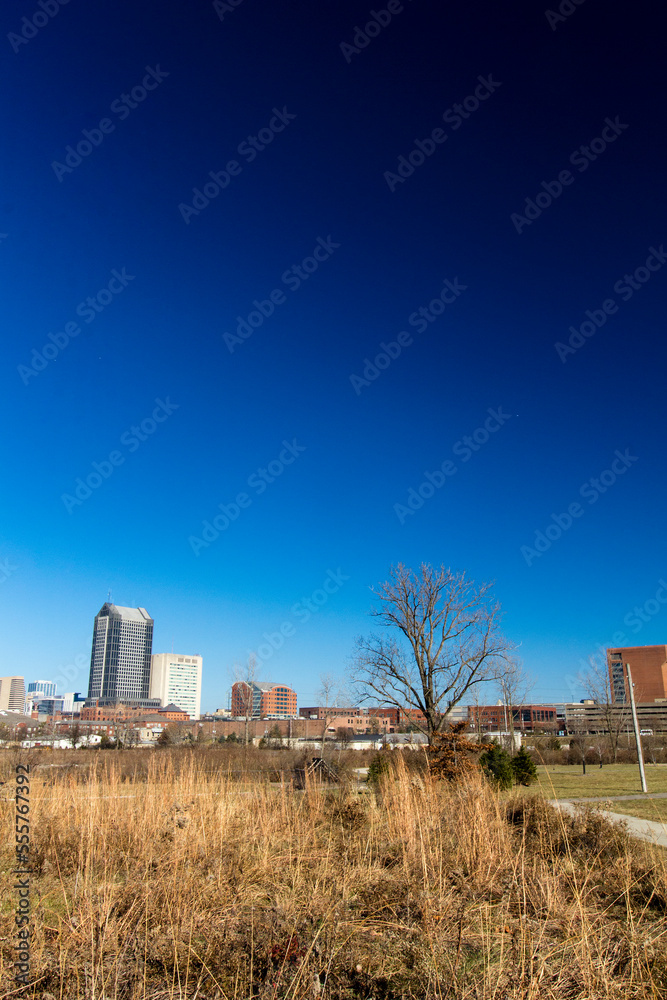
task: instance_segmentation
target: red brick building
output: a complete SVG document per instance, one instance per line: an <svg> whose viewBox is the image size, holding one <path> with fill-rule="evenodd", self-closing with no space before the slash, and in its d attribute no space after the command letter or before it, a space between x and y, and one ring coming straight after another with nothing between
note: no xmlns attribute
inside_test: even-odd
<svg viewBox="0 0 667 1000"><path fill-rule="evenodd" d="M231 710L233 717L241 717L248 716L254 718L280 717L285 718L296 716L297 712L297 695L292 689L283 684L278 684L271 682L254 682L238 681L232 687Z"/></svg>
<svg viewBox="0 0 667 1000"><path fill-rule="evenodd" d="M607 653L608 665L613 701L617 703L623 703L629 700L626 683L624 665L630 663L636 701L646 703L667 700L667 644L658 646L645 646L608 648Z"/></svg>
<svg viewBox="0 0 667 1000"><path fill-rule="evenodd" d="M488 706L472 705L468 708L470 728L481 731L507 731L511 722L515 729L533 731L543 729L547 731L556 730L558 723L556 706L538 705L505 706L501 704Z"/></svg>

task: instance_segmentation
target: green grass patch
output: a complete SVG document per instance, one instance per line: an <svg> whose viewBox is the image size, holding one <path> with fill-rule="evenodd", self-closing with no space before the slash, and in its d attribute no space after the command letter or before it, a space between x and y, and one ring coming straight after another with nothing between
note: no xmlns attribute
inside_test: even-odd
<svg viewBox="0 0 667 1000"><path fill-rule="evenodd" d="M656 822L667 824L667 799L653 799L647 797L640 800L603 801L596 803L601 809Z"/></svg>
<svg viewBox="0 0 667 1000"><path fill-rule="evenodd" d="M641 793L641 787L638 766L634 764L611 764L600 767L588 765L584 776L579 765L560 765L538 766L538 785L531 786L533 790L538 787L547 798L565 799L580 798L596 798L627 794ZM646 770L647 785L649 792L667 792L667 765L647 765Z"/></svg>

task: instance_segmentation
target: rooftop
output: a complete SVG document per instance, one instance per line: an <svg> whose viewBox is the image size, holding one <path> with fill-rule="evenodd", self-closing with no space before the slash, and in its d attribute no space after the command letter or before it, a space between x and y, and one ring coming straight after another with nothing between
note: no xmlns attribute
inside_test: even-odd
<svg viewBox="0 0 667 1000"><path fill-rule="evenodd" d="M118 616L124 620L144 623L153 621L145 608L133 608L111 604L107 602L103 606L98 615L103 617Z"/></svg>

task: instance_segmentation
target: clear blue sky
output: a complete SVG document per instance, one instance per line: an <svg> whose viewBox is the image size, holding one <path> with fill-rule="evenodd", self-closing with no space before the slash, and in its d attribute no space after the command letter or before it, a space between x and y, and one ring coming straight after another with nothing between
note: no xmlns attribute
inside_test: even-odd
<svg viewBox="0 0 667 1000"><path fill-rule="evenodd" d="M419 1L374 5L338 0L137 5L124 0L57 7L7 0L2 10L3 170L0 206L0 267L4 316L1 567L1 672L53 679L79 657L69 689L87 690L92 621L111 588L114 603L145 606L155 620L155 649L204 655L204 709L225 704L231 668L283 627L292 634L262 662L262 676L294 685L301 705L314 702L320 673L344 674L355 636L369 628L370 586L385 578L392 562L445 564L496 584L507 630L536 679L536 700L581 698L572 681L586 656L621 632L627 645L667 641L667 613L655 596L665 578L664 298L667 285L663 144L665 117L662 44L654 7L641 1L628 13L589 0L558 21L530 3L444 7ZM449 459L447 469L418 510L418 489Z"/></svg>

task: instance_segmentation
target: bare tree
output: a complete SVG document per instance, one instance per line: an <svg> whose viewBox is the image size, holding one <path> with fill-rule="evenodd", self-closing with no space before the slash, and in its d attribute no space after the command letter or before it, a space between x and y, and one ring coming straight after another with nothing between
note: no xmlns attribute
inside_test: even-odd
<svg viewBox="0 0 667 1000"><path fill-rule="evenodd" d="M499 663L499 669L495 679L506 711L507 723L510 735L511 745L510 751L513 756L515 750L514 731L515 733L514 713L517 712L520 728L522 728L521 710L535 682L533 677L525 670L521 660L513 656L509 656Z"/></svg>
<svg viewBox="0 0 667 1000"><path fill-rule="evenodd" d="M321 752L324 756L325 743L327 732L331 723L340 716L340 712L336 710L347 696L347 692L341 682L330 673L326 673L319 676L320 686L316 694L320 707L324 708L324 723L321 746Z"/></svg>
<svg viewBox="0 0 667 1000"><path fill-rule="evenodd" d="M241 715L245 718L244 733L244 742L247 751L249 740L249 721L253 717L254 695L253 686L257 679L257 661L255 655L251 652L245 665L234 665L234 676L241 707Z"/></svg>
<svg viewBox="0 0 667 1000"><path fill-rule="evenodd" d="M353 675L363 698L379 697L381 703L418 711L424 721L417 725L431 737L445 728L447 714L476 685L498 675L498 663L515 647L500 634L500 606L491 596L491 584L476 585L464 575L441 566L438 570L423 563L417 572L400 565L391 568L389 579L373 590L379 603L371 613L381 626L393 630L388 634L373 635L357 639Z"/></svg>
<svg viewBox="0 0 667 1000"><path fill-rule="evenodd" d="M76 749L82 738L81 728L78 722L70 727L67 734L67 738L72 748Z"/></svg>
<svg viewBox="0 0 667 1000"><path fill-rule="evenodd" d="M589 697L595 703L599 712L600 723L608 735L612 759L616 764L618 753L620 737L627 724L630 717L629 704L614 701L614 695L609 671L606 664L602 665L596 664L591 657L589 670L579 676L579 681Z"/></svg>

